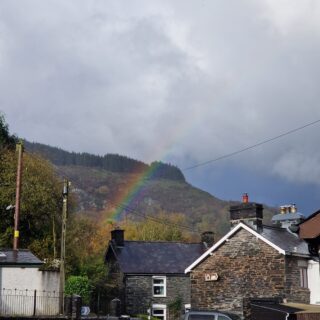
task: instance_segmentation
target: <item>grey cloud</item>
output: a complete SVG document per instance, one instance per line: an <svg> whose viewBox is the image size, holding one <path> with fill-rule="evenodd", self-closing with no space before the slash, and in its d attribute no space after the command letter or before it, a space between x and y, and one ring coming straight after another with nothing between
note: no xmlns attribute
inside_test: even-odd
<svg viewBox="0 0 320 320"><path fill-rule="evenodd" d="M277 1L236 0L232 1L87 1L31 1L25 2L1 1L0 8L0 109L5 112L12 131L28 139L59 146L71 150L99 153L118 152L147 161L159 159L175 162L183 167L210 159L273 136L320 117L318 84L320 39L317 29L320 13L320 5L310 1L301 2L293 1L288 4L293 7L288 14ZM268 171L283 178L315 183L319 181L310 168L319 164L320 151L314 149L320 127L314 127L235 159L237 165Z"/></svg>

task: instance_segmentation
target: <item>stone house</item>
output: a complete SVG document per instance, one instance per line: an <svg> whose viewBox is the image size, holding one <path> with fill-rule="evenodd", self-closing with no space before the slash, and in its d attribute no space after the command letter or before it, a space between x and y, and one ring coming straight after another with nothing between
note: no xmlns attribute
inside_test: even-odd
<svg viewBox="0 0 320 320"><path fill-rule="evenodd" d="M308 244L295 233L298 229L295 224L301 222L302 216L295 212L284 214L279 221L280 226L266 226L262 224L263 214L263 205L255 203L246 202L230 208L230 220L232 228L227 234L202 255L187 267L185 271L191 278L191 307L197 309L215 309L232 311L241 315L246 319L250 319L250 310L249 305L250 299L265 298L278 298L285 299L290 302L310 303L310 290L308 286L308 262L313 259L308 249Z"/></svg>
<svg viewBox="0 0 320 320"><path fill-rule="evenodd" d="M42 315L55 315L59 313L59 272L52 270L43 270L44 262L40 260L28 250L24 249L15 250L9 249L0 249L0 315L15 315L32 316L33 314Z"/></svg>
<svg viewBox="0 0 320 320"><path fill-rule="evenodd" d="M105 259L109 272L110 277L108 285L113 286L114 290L113 294L114 298L119 298L122 304L122 311L130 315L147 314L148 310L152 315L164 320L172 318L174 313L179 309L190 308L190 279L189 274L184 273L185 268L202 254L206 248L203 243L158 242L140 241L124 241L124 230L113 230L111 233L111 238L106 252ZM213 238L212 233L207 232L204 236L209 243Z"/></svg>

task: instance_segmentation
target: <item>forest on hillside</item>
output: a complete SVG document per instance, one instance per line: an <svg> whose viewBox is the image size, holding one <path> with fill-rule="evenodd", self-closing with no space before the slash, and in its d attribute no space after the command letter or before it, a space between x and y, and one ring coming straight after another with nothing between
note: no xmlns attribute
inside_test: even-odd
<svg viewBox="0 0 320 320"><path fill-rule="evenodd" d="M27 150L32 153L36 153L49 160L54 164L58 166L79 166L100 168L111 172L126 173L141 173L146 172L149 179L166 179L178 181L185 181L185 177L179 168L173 165L158 161L154 161L149 165L141 161L130 158L122 155L114 154L107 154L103 156L95 155L87 153L83 153L69 152L56 147L53 147L43 144L25 141L25 145Z"/></svg>

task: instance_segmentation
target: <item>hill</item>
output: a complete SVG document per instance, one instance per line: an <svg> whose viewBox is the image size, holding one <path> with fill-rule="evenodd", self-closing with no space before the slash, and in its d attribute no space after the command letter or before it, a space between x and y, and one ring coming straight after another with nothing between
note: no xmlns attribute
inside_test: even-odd
<svg viewBox="0 0 320 320"><path fill-rule="evenodd" d="M149 178L152 179L160 179L158 178L180 181L185 181L185 178L180 169L175 166L157 161L154 162L149 165L137 160L124 156L116 154L107 154L103 156L95 155L87 153L83 153L69 152L56 147L52 147L44 144L24 141L26 149L30 152L34 152L39 154L57 166L78 166L103 169L107 171L121 173L134 173L138 174L140 173L149 172Z"/></svg>
<svg viewBox="0 0 320 320"><path fill-rule="evenodd" d="M54 164L59 175L68 178L72 183L74 193L77 197L77 211L94 215L98 215L105 211L113 209L120 203L134 190L136 185L140 186L136 191L129 207L135 209L120 213L120 219L127 218L139 220L143 214L156 215L161 212L172 213L182 213L186 219L185 224L195 227L199 230L214 230L218 237L224 234L229 228L229 206L238 202L223 201L202 190L194 187L186 181L180 169L171 165L159 162L155 162L150 165L124 156L114 155L97 156L85 153L79 154L40 144L26 142L26 149L30 152L38 153L49 160ZM268 223L275 211L265 206L265 216Z"/></svg>

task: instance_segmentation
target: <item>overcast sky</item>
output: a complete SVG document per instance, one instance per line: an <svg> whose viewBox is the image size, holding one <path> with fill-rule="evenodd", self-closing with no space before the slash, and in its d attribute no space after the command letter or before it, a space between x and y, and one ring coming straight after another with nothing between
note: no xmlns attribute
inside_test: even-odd
<svg viewBox="0 0 320 320"><path fill-rule="evenodd" d="M290 130L320 118L319 96L320 70L320 0L161 0L157 1L115 0L51 0L25 1L1 0L0 5L0 109L4 112L11 131L29 140L61 147L68 150L101 154L119 153L145 161L161 160L173 163L182 168L212 159ZM319 139L320 123L233 158L186 172L189 181L225 199L240 197L242 192L251 191L258 200L274 205L290 201L301 203L305 210L320 208L320 160ZM299 194L302 199L292 199Z"/></svg>

